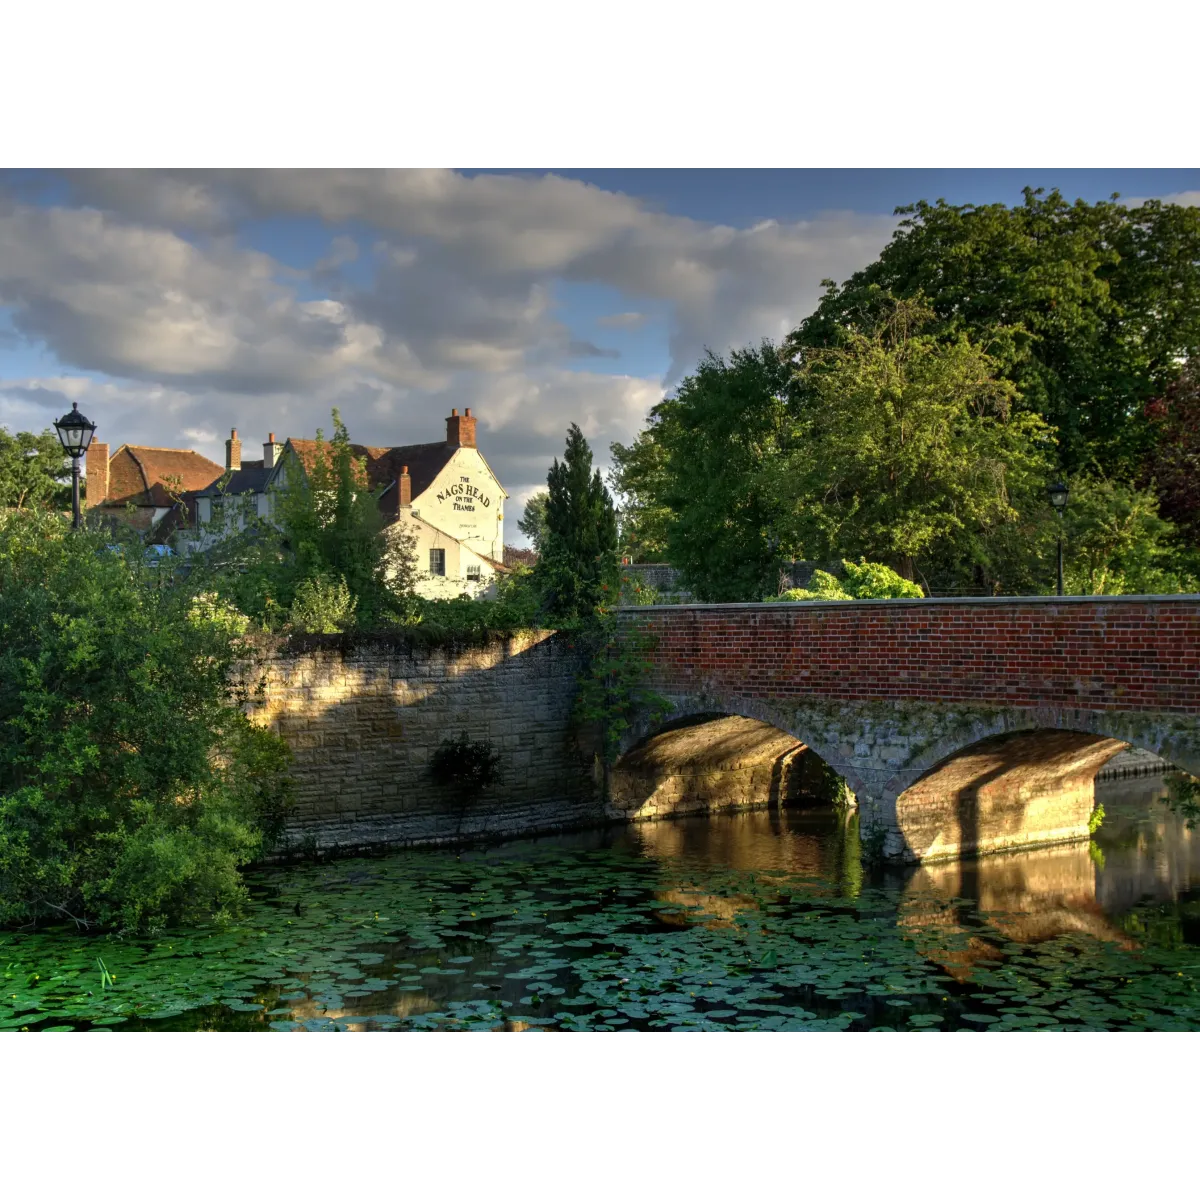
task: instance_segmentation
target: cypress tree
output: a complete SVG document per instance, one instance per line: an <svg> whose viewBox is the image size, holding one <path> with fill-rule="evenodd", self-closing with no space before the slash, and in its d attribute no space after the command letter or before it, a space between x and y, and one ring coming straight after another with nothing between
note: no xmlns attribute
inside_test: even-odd
<svg viewBox="0 0 1200 1200"><path fill-rule="evenodd" d="M545 537L536 572L548 613L558 620L593 616L598 607L616 601L619 577L617 524L613 503L598 470L593 471L591 450L576 423L569 426L563 462L555 459L547 478L549 490L545 512Z"/></svg>

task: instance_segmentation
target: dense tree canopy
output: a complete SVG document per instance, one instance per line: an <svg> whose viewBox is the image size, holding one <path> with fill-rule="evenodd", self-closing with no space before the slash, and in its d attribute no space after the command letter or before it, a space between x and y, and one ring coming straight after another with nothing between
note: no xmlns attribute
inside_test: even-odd
<svg viewBox="0 0 1200 1200"><path fill-rule="evenodd" d="M59 508L69 504L69 492L66 482L69 477L68 461L57 435L48 429L39 434L25 431L10 434L4 427L0 427L0 508Z"/></svg>
<svg viewBox="0 0 1200 1200"><path fill-rule="evenodd" d="M1058 194L1027 190L1021 206L915 204L879 258L841 286L829 280L823 301L776 352L769 342L721 357L711 353L654 411L635 443L613 446L612 482L621 499L622 550L637 559L667 559L703 600L750 599L769 592L779 561L867 556L898 568L934 591L1039 592L1052 584L1055 537L1067 532L1069 579L1085 591L1193 587L1200 565L1200 383L1200 281L1200 209L1166 204L1068 203ZM1045 486L1061 474L1076 497L1061 529L1047 504Z"/></svg>
<svg viewBox="0 0 1200 1200"><path fill-rule="evenodd" d="M150 568L143 560L140 540L114 547L112 531L72 530L64 516L34 512L0 512L0 924L73 919L134 928L231 911L245 893L237 868L255 856L286 802L288 750L276 735L252 725L239 707L234 668L246 648L237 640L246 620L195 589L166 564Z"/></svg>
<svg viewBox="0 0 1200 1200"><path fill-rule="evenodd" d="M1132 209L1116 201L1067 203L1060 194L1026 189L1024 205L959 205L919 203L901 210L907 218L879 258L840 287L829 280L823 301L788 340L788 350L837 345L853 331L869 327L889 298L923 297L936 314L932 332L952 340L965 332L999 362L1004 376L1016 385L1020 405L1043 416L1057 432L1062 466L1073 473L1095 462L1110 475L1133 475L1154 438L1143 415L1146 401L1162 393L1177 376L1183 359L1200 354L1200 209L1149 201Z"/></svg>
<svg viewBox="0 0 1200 1200"><path fill-rule="evenodd" d="M709 352L673 396L653 408L648 427L631 447L614 445L614 481L634 515L629 524L632 550L660 549L683 573L689 587L702 599L721 601L760 595L774 576L778 560L787 552L779 543L786 503L779 487L782 465L795 437L795 423L789 413L787 390L791 370L768 340L759 346L733 352L727 360Z"/></svg>
<svg viewBox="0 0 1200 1200"><path fill-rule="evenodd" d="M799 398L793 450L781 461L777 492L788 497L793 542L805 550L805 557L826 559L845 552L894 565L912 579L915 561L941 549L983 544L993 529L1018 517L1013 500L1040 489L1046 477L1052 440L1046 424L1035 414L1014 410L1015 386L999 377L998 365L963 333L950 341L925 334L932 312L916 302L901 301L880 312L870 334L852 330L834 347L805 350L797 371Z"/></svg>

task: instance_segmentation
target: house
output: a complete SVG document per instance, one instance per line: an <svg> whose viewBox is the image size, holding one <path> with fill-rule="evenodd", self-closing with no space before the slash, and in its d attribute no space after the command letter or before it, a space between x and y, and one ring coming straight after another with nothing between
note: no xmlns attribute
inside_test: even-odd
<svg viewBox="0 0 1200 1200"><path fill-rule="evenodd" d="M121 521L144 533L158 530L164 519L181 505L190 510L190 496L222 476L222 467L192 450L121 445L110 457L108 443L93 442L85 454L86 500L90 519L98 517Z"/></svg>
<svg viewBox="0 0 1200 1200"><path fill-rule="evenodd" d="M210 539L219 538L245 527L247 516L268 519L271 514L271 498L269 488L282 455L283 444L276 442L274 433L269 433L267 442L263 443L263 458L254 460L243 460L241 443L235 427L226 441L225 470L193 496L196 529L205 531Z"/></svg>
<svg viewBox="0 0 1200 1200"><path fill-rule="evenodd" d="M428 598L452 598L461 594L484 595L504 570L503 507L507 494L476 445L476 419L467 408L463 414L452 408L444 441L386 447L351 444L352 453L362 464L384 520L385 536L394 537L402 531L413 534L418 571L417 593ZM262 460L243 462L235 429L226 445L227 473L195 495L197 529L214 538L244 527L247 514L271 519L274 494L288 486L289 463L297 463L306 474L314 468L320 443L309 439L288 438L281 446L270 434Z"/></svg>

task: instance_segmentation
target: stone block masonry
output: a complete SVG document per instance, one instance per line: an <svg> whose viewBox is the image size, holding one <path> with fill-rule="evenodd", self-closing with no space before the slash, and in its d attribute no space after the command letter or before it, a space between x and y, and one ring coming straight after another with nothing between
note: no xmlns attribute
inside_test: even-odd
<svg viewBox="0 0 1200 1200"><path fill-rule="evenodd" d="M591 775L591 759L577 741L571 720L580 656L566 635L538 632L493 640L482 646L424 646L401 636L315 635L294 638L264 654L250 670L250 683L263 685L250 705L251 718L278 731L294 754L295 805L286 833L285 851L305 847L334 850L506 837L585 824L605 818ZM473 740L489 740L501 755L502 782L465 802L432 780L430 761L443 740L465 733Z"/></svg>

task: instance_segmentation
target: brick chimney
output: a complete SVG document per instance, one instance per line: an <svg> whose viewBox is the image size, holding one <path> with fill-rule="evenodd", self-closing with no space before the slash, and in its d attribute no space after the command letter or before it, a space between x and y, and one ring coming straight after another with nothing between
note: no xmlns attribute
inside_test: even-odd
<svg viewBox="0 0 1200 1200"><path fill-rule="evenodd" d="M410 507L412 502L411 491L411 479L408 466L403 464L398 480L398 504L400 508Z"/></svg>
<svg viewBox="0 0 1200 1200"><path fill-rule="evenodd" d="M268 469L273 468L276 464L279 447L272 432L268 436L268 441L263 444L263 466Z"/></svg>
<svg viewBox="0 0 1200 1200"><path fill-rule="evenodd" d="M447 445L454 447L476 447L476 419L472 417L470 408L465 408L465 415L460 417L455 407L447 419Z"/></svg>
<svg viewBox="0 0 1200 1200"><path fill-rule="evenodd" d="M109 466L109 444L105 443L92 442L86 453L85 459L86 475L86 500L88 505L100 505L108 498L110 481Z"/></svg>
<svg viewBox="0 0 1200 1200"><path fill-rule="evenodd" d="M236 471L240 469L241 461L241 444L238 438L236 428L231 430L231 438L226 440L226 471Z"/></svg>

